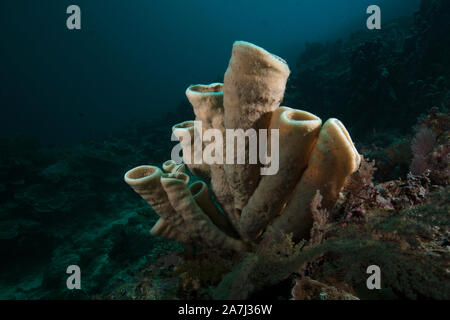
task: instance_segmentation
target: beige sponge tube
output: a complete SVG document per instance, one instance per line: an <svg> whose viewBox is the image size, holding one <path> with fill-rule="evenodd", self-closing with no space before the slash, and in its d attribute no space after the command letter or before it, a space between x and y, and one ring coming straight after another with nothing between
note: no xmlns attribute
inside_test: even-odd
<svg viewBox="0 0 450 320"><path fill-rule="evenodd" d="M161 180L162 185L167 194L173 208L182 215L186 225L187 232L201 238L207 246L219 248L230 249L236 251L242 251L246 249L245 244L241 241L235 239L228 236L217 227L202 210L197 204L192 195L187 185L184 172L171 175L170 177L162 177Z"/></svg>
<svg viewBox="0 0 450 320"><path fill-rule="evenodd" d="M221 214L219 210L212 200L209 193L207 185L202 181L197 181L189 186L189 189L192 195L196 202L206 215L210 218L213 223L228 235L237 238L238 236L233 227L225 216Z"/></svg>
<svg viewBox="0 0 450 320"><path fill-rule="evenodd" d="M292 109L284 107L280 107L273 115L270 129L278 129L279 133L279 170L277 174L264 176L261 180L257 188L247 204L243 209L240 222L242 234L247 238L252 240L258 237L265 227L278 215L293 189L298 182L308 163L309 156L318 136L322 122L319 118L312 114L304 111Z"/></svg>
<svg viewBox="0 0 450 320"><path fill-rule="evenodd" d="M177 232L181 233L185 232L183 217L175 211L171 205L166 193L163 188L160 180L165 174L156 166L143 165L132 169L126 173L124 179L126 183L132 187L134 191L140 195L153 209L159 216L168 222L175 228ZM158 226L152 234L157 235L157 230L160 230Z"/></svg>
<svg viewBox="0 0 450 320"><path fill-rule="evenodd" d="M185 172L185 164L183 163L178 164L174 161L172 160L167 160L162 164L162 168L165 172L169 173L184 172Z"/></svg>
<svg viewBox="0 0 450 320"><path fill-rule="evenodd" d="M226 129L241 129L245 132L249 129L267 129L270 123L270 112L278 108L283 98L287 80L290 73L289 67L284 60L251 43L239 41L234 43L230 62L224 78L224 123ZM235 206L239 211L243 208L256 188L260 177L259 164L248 164L248 147L244 150L234 150L234 164L225 164L225 170L227 178L234 196ZM237 152L246 152L246 164L236 164ZM230 144L230 150L227 147L227 154L232 149Z"/></svg>
<svg viewBox="0 0 450 320"><path fill-rule="evenodd" d="M184 122L177 124L172 127L172 131L175 136L179 139L183 152L183 159L186 164L193 174L202 178L209 178L209 166L203 162L203 147L200 136L201 136L202 132L199 132L199 129L195 127L194 121L184 121Z"/></svg>
<svg viewBox="0 0 450 320"><path fill-rule="evenodd" d="M186 95L192 106L197 120L202 122L203 131L210 129L215 129L219 130L223 142L222 155L222 162L210 164L209 168L212 188L218 202L224 211L232 218L234 206L233 203L233 196L228 185L223 165L223 160L225 157L225 140L224 134L225 130L224 126L223 87L223 83L215 83L207 85L191 85L186 91ZM204 142L205 147L210 143Z"/></svg>
<svg viewBox="0 0 450 320"><path fill-rule="evenodd" d="M223 122L223 83L214 83L209 85L190 85L186 91L186 95L188 99L193 107L194 113L196 116L196 120L202 121L203 131L212 128L221 130L223 132L224 127Z"/></svg>
<svg viewBox="0 0 450 320"><path fill-rule="evenodd" d="M262 115L275 110L280 104L283 98L287 80L290 73L289 67L284 60L251 43L240 41L236 41L233 46L231 59L224 78L224 93L225 127L228 129L240 128L244 129L254 127L255 122L259 121Z"/></svg>
<svg viewBox="0 0 450 320"><path fill-rule="evenodd" d="M336 119L329 119L323 126L319 134L318 140L311 153L307 168L295 188L290 201L282 212L281 216L274 221L273 226L274 230L279 230L286 234L293 233L295 239L309 238L310 231L313 223L311 209L312 201L318 189L323 197L321 205L323 209L331 209L335 203L347 177L358 169L360 162L360 157L351 139L349 134L341 122Z"/></svg>
<svg viewBox="0 0 450 320"><path fill-rule="evenodd" d="M186 233L183 233L174 227L163 218L159 218L159 219L155 225L154 225L150 231L151 236L158 236L163 237L167 239L176 241L182 243L191 243L192 241Z"/></svg>
<svg viewBox="0 0 450 320"><path fill-rule="evenodd" d="M230 219L230 221L234 227L237 231L239 227L239 216L236 215L234 209L234 199L228 183L224 169L224 166L215 165L211 165L210 170L212 190L215 196L217 201L222 209L227 215Z"/></svg>

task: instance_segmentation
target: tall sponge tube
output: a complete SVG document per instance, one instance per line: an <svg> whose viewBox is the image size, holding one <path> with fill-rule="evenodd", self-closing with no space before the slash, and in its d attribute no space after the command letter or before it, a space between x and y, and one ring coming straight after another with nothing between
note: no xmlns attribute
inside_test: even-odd
<svg viewBox="0 0 450 320"><path fill-rule="evenodd" d="M290 73L289 67L284 60L251 43L238 41L233 44L232 55L224 79L224 123L226 129L241 129L245 132L249 129L267 129L270 123L271 112L278 108L283 98L287 80ZM234 197L234 207L241 211L256 188L260 177L258 164L237 164L235 151L234 156L234 164L225 164L225 171L227 179ZM237 150L237 152L244 152L248 153L248 150Z"/></svg>

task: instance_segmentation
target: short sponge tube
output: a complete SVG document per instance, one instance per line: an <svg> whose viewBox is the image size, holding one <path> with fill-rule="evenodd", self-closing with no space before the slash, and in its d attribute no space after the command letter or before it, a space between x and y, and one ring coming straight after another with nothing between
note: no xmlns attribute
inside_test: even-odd
<svg viewBox="0 0 450 320"><path fill-rule="evenodd" d="M236 251L243 251L247 248L243 242L228 236L223 232L212 222L195 201L186 183L186 174L182 173L179 173L175 175L161 178L161 183L168 196L170 202L172 206L183 218L186 223L186 228L188 233L193 235L202 239L205 245L212 247L228 249Z"/></svg>
<svg viewBox="0 0 450 320"><path fill-rule="evenodd" d="M309 159L308 166L294 190L290 201L282 212L280 217L276 219L273 224L274 230L278 230L286 234L293 233L295 239L309 238L310 232L313 222L311 210L311 204L318 189L322 197L321 208L329 210L334 206L347 177L357 170L360 164L361 159L345 127L339 120L332 118L325 123L320 131L317 142L312 151Z"/></svg>
<svg viewBox="0 0 450 320"><path fill-rule="evenodd" d="M236 238L238 237L238 235L226 217L222 215L218 208L214 203L211 198L208 188L205 182L201 181L197 181L190 185L189 189L192 195L196 202L206 215L210 218L213 223L229 236Z"/></svg>
<svg viewBox="0 0 450 320"><path fill-rule="evenodd" d="M160 182L160 178L165 174L157 166L144 165L132 169L125 174L124 179L127 184L137 193L152 206L152 207L160 216L165 217L169 212L173 210L163 189Z"/></svg>
<svg viewBox="0 0 450 320"><path fill-rule="evenodd" d="M171 159L166 161L162 164L162 168L165 172L170 173L181 172L185 172L185 164L183 163L177 164L173 159L172 161Z"/></svg>
<svg viewBox="0 0 450 320"><path fill-rule="evenodd" d="M152 228L149 233L153 236L158 236L163 237L167 239L176 241L182 243L191 243L193 239L190 239L188 234L176 229L173 225L169 223L163 218L159 218L157 222Z"/></svg>
<svg viewBox="0 0 450 320"><path fill-rule="evenodd" d="M223 102L224 96L223 91L224 83L213 83L208 85L197 84L189 86L186 91L186 95L192 106L197 120L202 122L202 131L213 129L218 130L223 140L225 131L224 122L224 111ZM222 208L231 216L233 212L233 196L229 188L224 171L224 167L222 163L215 163L209 165L209 172L211 184L215 186L214 191L217 200ZM225 156L225 143L222 144L222 155ZM206 149L210 142L204 141L203 144Z"/></svg>
<svg viewBox="0 0 450 320"><path fill-rule="evenodd" d="M203 133L195 126L195 122L191 120L192 121L185 121L177 124L172 127L172 131L174 136L179 139L181 147L183 151L183 159L186 164L193 174L202 178L208 178L210 174L209 173L209 166L203 162L203 146L200 137ZM200 161L194 161L198 159Z"/></svg>
<svg viewBox="0 0 450 320"><path fill-rule="evenodd" d="M166 221L170 221L178 233L183 233L183 228L184 222L182 217L176 213L171 205L166 193L161 184L161 178L165 176L161 169L155 166L143 165L132 169L125 173L124 179L126 183L148 203L158 215ZM154 231L161 230L159 225Z"/></svg>
<svg viewBox="0 0 450 320"><path fill-rule="evenodd" d="M278 215L288 199L291 193L307 166L309 157L318 137L322 122L320 118L308 112L285 107L281 107L273 112L270 129L278 130L279 134L279 149L279 172L273 175L267 175L262 178L257 188L242 211L241 220L241 231L249 240L254 240L273 219Z"/></svg>
<svg viewBox="0 0 450 320"><path fill-rule="evenodd" d="M202 121L203 130L211 129L212 128L221 130L223 132L224 127L223 120L224 122L223 115L224 112L223 107L223 83L211 83L213 84L205 85L200 84L189 86L186 91L186 95L193 108L197 121Z"/></svg>

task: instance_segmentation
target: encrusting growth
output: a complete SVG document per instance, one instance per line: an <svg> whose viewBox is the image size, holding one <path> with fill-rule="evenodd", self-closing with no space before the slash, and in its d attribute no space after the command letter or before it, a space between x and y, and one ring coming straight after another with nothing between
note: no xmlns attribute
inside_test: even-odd
<svg viewBox="0 0 450 320"><path fill-rule="evenodd" d="M180 138L184 160L192 173L208 182L210 186L200 180L189 185L189 176L185 172L185 165L168 159L162 166L163 170L153 166L140 166L125 173L125 181L151 205L160 218L150 232L155 236L160 236L180 242L241 252L253 249L265 235L275 231L292 235L295 240L308 239L313 223L311 204L318 191L322 197L321 208L329 210L334 206L347 177L359 168L360 157L344 125L338 119L329 119L322 127L322 121L316 116L305 111L280 106L290 71L285 61L261 48L246 42L239 41L234 44L231 58L223 84L195 85L188 87L186 94L194 109L195 121L186 121L173 126L173 134ZM261 176L260 170L265 164L244 164L216 162L206 164L201 153L194 154L195 138L206 132L206 139L200 139L202 151L215 142L213 137L207 136L210 129L224 137L228 129L257 130L265 128L270 136L273 129L278 131L278 144L266 146L271 155L278 152L279 168L277 174ZM235 151L232 159L237 160L237 150L228 150L224 143L212 153L219 152L224 160L227 152ZM203 162L195 163L195 156ZM201 130L195 124L201 123ZM248 160L248 147L245 155Z"/></svg>

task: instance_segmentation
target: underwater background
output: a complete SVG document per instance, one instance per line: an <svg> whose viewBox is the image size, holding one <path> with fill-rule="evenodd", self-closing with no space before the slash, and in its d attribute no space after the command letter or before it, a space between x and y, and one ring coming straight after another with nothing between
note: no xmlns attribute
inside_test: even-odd
<svg viewBox="0 0 450 320"><path fill-rule="evenodd" d="M214 1L198 0L145 1L141 0L47 1L2 0L0 4L1 69L0 76L0 299L209 299L225 274L232 270L236 261L218 252L187 255L180 244L148 235L158 218L151 208L123 182L123 173L136 166L149 163L160 164L167 160L174 144L170 139L172 125L195 117L184 93L189 84L222 82L234 41L241 40L252 42L285 59L292 70L282 105L304 109L324 119L335 117L345 123L358 150L366 158L358 175L346 188L348 199L324 236L322 256L312 258L302 270L300 282L295 274L271 289L256 293L254 297L316 299L318 287L332 294L347 292L362 299L449 299L449 194L450 0L352 0ZM374 293L364 289L366 274L363 268L373 263L386 266L382 289ZM69 291L66 287L66 267L78 264L82 269L82 290ZM66 8L72 4L80 5L82 15L82 30L68 30ZM374 4L381 6L382 30L368 30L366 8ZM306 279L313 279L307 289L295 286Z"/></svg>

